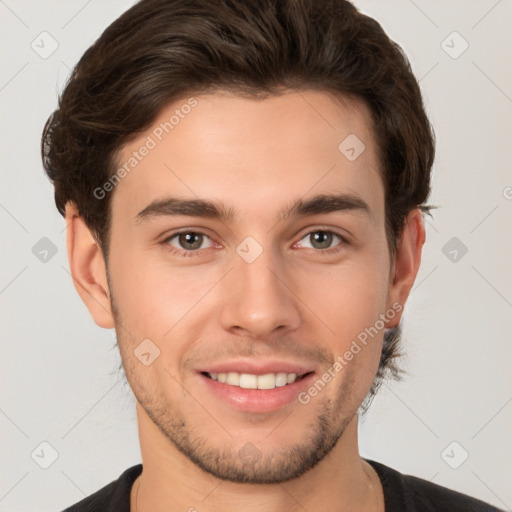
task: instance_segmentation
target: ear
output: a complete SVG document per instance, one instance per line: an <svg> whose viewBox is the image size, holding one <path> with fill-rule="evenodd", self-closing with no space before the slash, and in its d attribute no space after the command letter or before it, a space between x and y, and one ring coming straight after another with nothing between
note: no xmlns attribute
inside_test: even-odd
<svg viewBox="0 0 512 512"><path fill-rule="evenodd" d="M65 216L67 228L67 250L71 273L75 287L97 325L104 328L113 328L115 324L112 313L105 263L99 246L78 211L75 204L69 201L66 205Z"/></svg>
<svg viewBox="0 0 512 512"><path fill-rule="evenodd" d="M398 242L396 252L391 270L388 294L388 308L397 303L403 306L399 313L391 320L386 323L386 328L392 328L397 326L403 313L403 308L411 290L417 275L421 261L422 248L426 237L422 214L419 209L415 209L410 212L405 220L403 229Z"/></svg>

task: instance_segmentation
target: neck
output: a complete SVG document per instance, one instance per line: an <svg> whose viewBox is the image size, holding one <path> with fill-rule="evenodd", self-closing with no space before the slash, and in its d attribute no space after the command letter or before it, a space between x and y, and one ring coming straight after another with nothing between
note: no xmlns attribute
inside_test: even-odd
<svg viewBox="0 0 512 512"><path fill-rule="evenodd" d="M384 498L379 478L371 466L361 459L358 450L358 416L354 416L336 445L327 456L308 472L298 478L279 484L242 484L221 480L203 471L182 454L162 433L137 402L137 413L143 470L132 487L130 511L135 512L159 512L175 510L210 512L221 510L227 512L244 509L244 512L326 510L335 502L337 510L355 510L371 512L384 512Z"/></svg>

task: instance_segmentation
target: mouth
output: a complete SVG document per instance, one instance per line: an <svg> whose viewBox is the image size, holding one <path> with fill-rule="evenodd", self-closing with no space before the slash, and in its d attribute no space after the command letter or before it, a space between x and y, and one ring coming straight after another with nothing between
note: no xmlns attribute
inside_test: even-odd
<svg viewBox="0 0 512 512"><path fill-rule="evenodd" d="M246 389L271 390L276 388L288 386L305 378L314 372L307 372L302 374L281 372L275 373L268 373L260 375L248 373L228 372L201 372L201 374L210 379L226 385Z"/></svg>
<svg viewBox="0 0 512 512"><path fill-rule="evenodd" d="M239 364L238 372L231 368L216 368L209 371L201 370L197 374L200 378L199 384L201 388L200 394L206 398L210 398L220 405L229 407L229 410L234 410L258 414L276 412L286 407L293 407L298 403L298 395L308 387L315 380L315 372L308 368L301 368L296 365L274 364L274 368L263 367L255 368L253 364L243 369L244 364Z"/></svg>

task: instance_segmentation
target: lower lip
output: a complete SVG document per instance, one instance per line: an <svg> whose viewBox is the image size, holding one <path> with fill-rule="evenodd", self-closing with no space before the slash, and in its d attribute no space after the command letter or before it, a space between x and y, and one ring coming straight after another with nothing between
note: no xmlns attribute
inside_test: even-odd
<svg viewBox="0 0 512 512"><path fill-rule="evenodd" d="M300 380L293 383L267 390L251 389L246 389L236 386L229 385L210 378L202 374L198 374L209 390L225 402L243 411L252 412L271 412L282 408L294 402L298 401L298 395L307 388L314 377L314 372L307 375Z"/></svg>

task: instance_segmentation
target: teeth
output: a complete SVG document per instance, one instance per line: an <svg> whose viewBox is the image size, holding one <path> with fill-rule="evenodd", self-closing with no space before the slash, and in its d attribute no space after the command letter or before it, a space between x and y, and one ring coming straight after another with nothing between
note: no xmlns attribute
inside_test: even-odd
<svg viewBox="0 0 512 512"><path fill-rule="evenodd" d="M275 381L276 387L280 387L285 386L288 382L288 375L285 373L277 373L276 376ZM290 383L291 383L295 381L296 375L294 374L290 374L291 378Z"/></svg>
<svg viewBox="0 0 512 512"><path fill-rule="evenodd" d="M248 374L241 374L239 380L239 386L245 389L257 389L258 387L258 378L256 375Z"/></svg>
<svg viewBox="0 0 512 512"><path fill-rule="evenodd" d="M239 387L246 389L256 389L267 390L293 383L297 378L297 374L293 373L286 373L282 372L278 373L271 373L263 375L258 375L243 373L229 372L227 373L211 373L207 374L214 380L217 380L222 383Z"/></svg>
<svg viewBox="0 0 512 512"><path fill-rule="evenodd" d="M235 372L229 372L228 374L227 372L226 384L237 386L239 386L240 380L240 374L239 374Z"/></svg>
<svg viewBox="0 0 512 512"><path fill-rule="evenodd" d="M272 389L276 387L276 375L274 374L264 374L266 375L261 375L257 377L258 385L258 389Z"/></svg>

